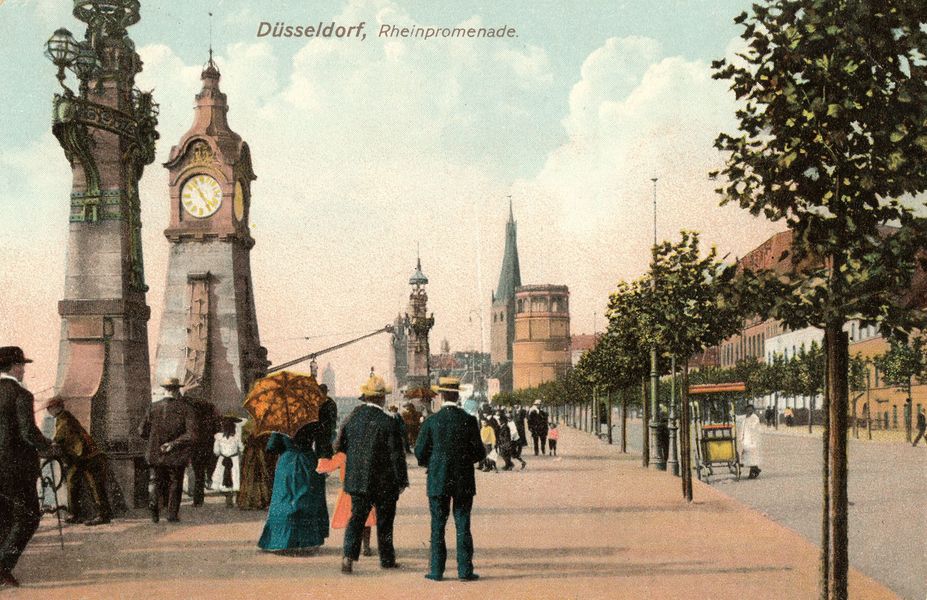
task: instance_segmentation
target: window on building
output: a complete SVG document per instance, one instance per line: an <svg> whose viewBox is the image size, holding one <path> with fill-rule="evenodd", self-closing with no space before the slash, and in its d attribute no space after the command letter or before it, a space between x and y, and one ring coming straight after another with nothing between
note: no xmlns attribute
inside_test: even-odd
<svg viewBox="0 0 927 600"><path fill-rule="evenodd" d="M893 405L892 408L892 428L897 430L898 426L898 409L897 405Z"/></svg>

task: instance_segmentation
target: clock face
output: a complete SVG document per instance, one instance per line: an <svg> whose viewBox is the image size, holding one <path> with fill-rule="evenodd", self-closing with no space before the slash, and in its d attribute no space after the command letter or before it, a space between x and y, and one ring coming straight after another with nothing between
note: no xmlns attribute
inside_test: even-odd
<svg viewBox="0 0 927 600"><path fill-rule="evenodd" d="M235 185L233 203L235 219L240 222L244 219L244 194L242 185L240 181L237 181Z"/></svg>
<svg viewBox="0 0 927 600"><path fill-rule="evenodd" d="M221 205L222 199L222 191L218 182L209 175L200 174L194 176L185 182L181 191L181 199L184 209L192 216L198 218L206 218L215 213Z"/></svg>

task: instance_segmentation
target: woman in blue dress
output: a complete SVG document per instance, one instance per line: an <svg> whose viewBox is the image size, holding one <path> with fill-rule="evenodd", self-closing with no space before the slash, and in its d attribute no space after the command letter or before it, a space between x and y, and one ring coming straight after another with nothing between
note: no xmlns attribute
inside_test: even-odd
<svg viewBox="0 0 927 600"><path fill-rule="evenodd" d="M281 454L277 461L271 500L267 520L258 545L263 551L295 553L312 551L322 545L329 532L329 520L326 502L324 476L316 472L318 458L313 449L313 439L318 423L312 423L300 429L293 438L281 433L271 433L267 446L267 451Z"/></svg>

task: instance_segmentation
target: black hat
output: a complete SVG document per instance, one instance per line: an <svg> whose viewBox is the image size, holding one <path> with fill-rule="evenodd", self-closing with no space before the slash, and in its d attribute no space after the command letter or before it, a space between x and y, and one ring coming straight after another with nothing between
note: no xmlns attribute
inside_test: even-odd
<svg viewBox="0 0 927 600"><path fill-rule="evenodd" d="M8 346L6 347L0 347L0 365L8 365L32 363L33 361L30 359L25 358L23 351L20 347L14 346Z"/></svg>

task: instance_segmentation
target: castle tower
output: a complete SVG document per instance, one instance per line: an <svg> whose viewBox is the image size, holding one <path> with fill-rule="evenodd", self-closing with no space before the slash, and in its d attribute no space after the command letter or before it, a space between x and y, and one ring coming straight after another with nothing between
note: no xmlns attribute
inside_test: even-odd
<svg viewBox="0 0 927 600"><path fill-rule="evenodd" d="M59 79L65 92L54 97L52 129L72 168L64 298L58 304L61 326L55 392L64 399L67 408L81 420L112 461L116 479L124 494L140 500L146 482L141 457L144 443L134 433L144 415L151 394L147 324L151 312L147 304L141 241L141 212L138 183L145 167L154 160L158 108L150 94L135 89L134 78L143 66L126 29L139 21L138 3L88 0L75 4L73 15L88 25L84 42L77 42L66 29L59 29L49 42L47 54L59 67ZM69 44L79 47L78 59L71 64L81 83L78 95L63 85L66 60L60 51Z"/></svg>
<svg viewBox="0 0 927 600"><path fill-rule="evenodd" d="M423 401L431 397L429 332L434 324L434 316L427 316L427 294L424 286L429 282L421 268L421 262L419 257L416 268L409 281L413 288L410 294L409 302L405 320L407 339L407 397L420 399Z"/></svg>
<svg viewBox="0 0 927 600"><path fill-rule="evenodd" d="M391 353L392 374L393 378L392 385L394 391L397 392L402 388L407 387L408 363L408 344L406 332L405 321L401 315L398 315L394 321L390 347Z"/></svg>
<svg viewBox="0 0 927 600"><path fill-rule="evenodd" d="M492 377L499 379L500 391L512 391L512 373L513 345L515 337L515 289L521 285L521 279L517 243L516 224L510 199L509 205L510 213L506 226L505 249L497 288L492 297L491 310L492 318L490 334L490 342Z"/></svg>
<svg viewBox="0 0 927 600"><path fill-rule="evenodd" d="M515 336L513 348L513 386L515 390L531 388L556 379L565 373L571 366L571 348L569 302L569 289L563 285L526 285L516 289Z"/></svg>
<svg viewBox="0 0 927 600"><path fill-rule="evenodd" d="M219 89L220 73L211 56L201 75L202 89L197 95L193 125L172 149L165 167L169 172L170 224L164 233L170 244L163 313L155 366L156 380L179 377L188 392L213 402L221 413L241 413L243 399L255 379L267 369L266 350L260 345L250 266L250 250L255 245L248 226L251 198L250 183L256 179L252 169L249 146L227 125L227 97Z"/></svg>

